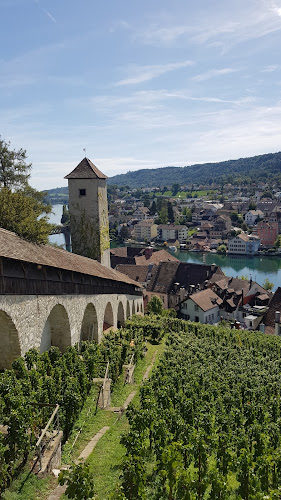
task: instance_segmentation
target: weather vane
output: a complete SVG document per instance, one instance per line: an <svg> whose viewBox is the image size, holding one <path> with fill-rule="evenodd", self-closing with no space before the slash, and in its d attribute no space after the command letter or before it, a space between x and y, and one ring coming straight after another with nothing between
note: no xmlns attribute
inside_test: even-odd
<svg viewBox="0 0 281 500"><path fill-rule="evenodd" d="M85 158L86 156L86 148L83 148L83 150L85 153Z"/></svg>

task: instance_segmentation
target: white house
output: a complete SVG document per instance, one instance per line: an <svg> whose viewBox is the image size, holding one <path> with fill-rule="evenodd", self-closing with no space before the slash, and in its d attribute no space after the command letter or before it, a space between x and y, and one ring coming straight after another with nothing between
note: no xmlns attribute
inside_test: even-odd
<svg viewBox="0 0 281 500"><path fill-rule="evenodd" d="M253 235L249 235L242 233L236 236L228 241L228 252L231 253L236 254L253 255L257 253L259 249L260 244L260 240L257 236Z"/></svg>
<svg viewBox="0 0 281 500"><path fill-rule="evenodd" d="M248 226L253 226L258 219L260 219L264 218L264 213L260 210L249 210L245 215L245 221Z"/></svg>
<svg viewBox="0 0 281 500"><path fill-rule="evenodd" d="M208 288L198 292L191 295L182 302L180 308L181 318L188 320L198 322L206 324L214 324L220 321L220 312L219 305L222 304L222 299L211 289Z"/></svg>
<svg viewBox="0 0 281 500"><path fill-rule="evenodd" d="M157 230L157 238L162 241L167 241L171 240L174 241L178 240L181 243L185 243L188 235L188 230L186 226L185 225L165 224L159 224Z"/></svg>

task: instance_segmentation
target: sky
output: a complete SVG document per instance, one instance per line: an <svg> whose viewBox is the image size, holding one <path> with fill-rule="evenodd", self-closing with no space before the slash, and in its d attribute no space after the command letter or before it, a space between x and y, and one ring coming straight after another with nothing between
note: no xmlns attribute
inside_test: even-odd
<svg viewBox="0 0 281 500"><path fill-rule="evenodd" d="M64 178L86 155L108 176L140 169L218 161L281 151L281 0L156 0L102 0L0 0L1 25L0 36L0 136L6 141L10 141L12 149L24 148L33 167L30 184L40 190L68 185Z"/></svg>

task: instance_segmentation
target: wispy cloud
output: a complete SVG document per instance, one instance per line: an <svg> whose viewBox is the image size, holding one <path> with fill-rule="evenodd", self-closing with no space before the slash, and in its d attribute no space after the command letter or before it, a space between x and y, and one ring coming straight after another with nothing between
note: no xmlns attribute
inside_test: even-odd
<svg viewBox="0 0 281 500"><path fill-rule="evenodd" d="M195 81L204 81L212 78L221 76L233 73L239 71L238 69L230 68L224 68L220 69L213 69L201 74L199 74L193 77L192 79Z"/></svg>
<svg viewBox="0 0 281 500"><path fill-rule="evenodd" d="M56 23L57 22L53 15L46 9L43 7L41 5L39 1L40 0L34 0L35 4L38 5L39 9L54 23Z"/></svg>
<svg viewBox="0 0 281 500"><path fill-rule="evenodd" d="M187 35L187 34L192 33L193 29L187 26L183 25L177 25L171 26L161 27L157 25L151 25L147 30L135 32L134 37L135 40L143 44L160 46L165 45L170 45L180 38Z"/></svg>
<svg viewBox="0 0 281 500"><path fill-rule="evenodd" d="M277 65L270 65L265 68L261 70L261 72L270 73L275 71L280 67Z"/></svg>
<svg viewBox="0 0 281 500"><path fill-rule="evenodd" d="M162 75L166 73L191 66L193 62L189 60L181 62L164 64L162 65L133 66L129 66L129 73L132 75L127 78L119 81L114 85L118 86L129 85L134 85L145 82L149 81Z"/></svg>
<svg viewBox="0 0 281 500"><path fill-rule="evenodd" d="M56 20L50 12L45 9L42 10L45 12L45 13L53 23L54 23L58 22Z"/></svg>
<svg viewBox="0 0 281 500"><path fill-rule="evenodd" d="M136 28L132 38L140 44L156 46L186 45L190 43L200 45L212 45L221 46L226 50L236 44L249 40L257 39L268 35L277 31L281 30L280 15L281 17L281 6L276 4L270 0L249 0L243 3L238 1L231 6L225 1L220 11L214 10L213 14L209 8L205 12L201 10L192 17L189 12L185 22L183 22L184 14L178 23L174 19L169 24L166 19L159 22L152 22L144 28Z"/></svg>

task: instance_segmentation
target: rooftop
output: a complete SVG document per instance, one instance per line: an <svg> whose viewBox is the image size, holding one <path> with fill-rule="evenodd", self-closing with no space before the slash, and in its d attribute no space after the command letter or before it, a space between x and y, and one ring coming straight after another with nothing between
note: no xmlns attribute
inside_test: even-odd
<svg viewBox="0 0 281 500"><path fill-rule="evenodd" d="M210 289L208 288L206 289L198 292L191 295L190 296L189 298L196 304L205 312L213 308L218 304L221 304L221 300L217 294Z"/></svg>
<svg viewBox="0 0 281 500"><path fill-rule="evenodd" d="M74 170L67 175L66 174L65 179L89 179L94 178L103 179L107 179L107 176L104 175L89 159L85 157L77 166Z"/></svg>
<svg viewBox="0 0 281 500"><path fill-rule="evenodd" d="M71 253L65 250L47 245L34 244L23 239L14 233L0 228L0 257L3 257L20 261L33 263L44 266L48 266L72 271L97 277L136 285L135 282L126 276L110 268L105 267L95 260Z"/></svg>

